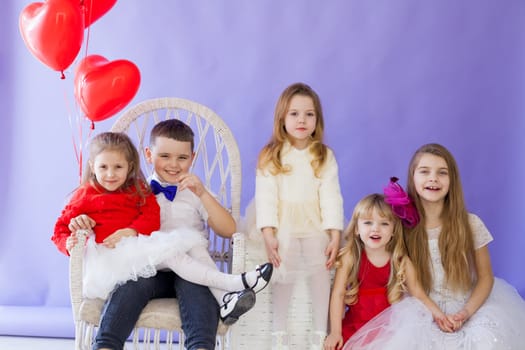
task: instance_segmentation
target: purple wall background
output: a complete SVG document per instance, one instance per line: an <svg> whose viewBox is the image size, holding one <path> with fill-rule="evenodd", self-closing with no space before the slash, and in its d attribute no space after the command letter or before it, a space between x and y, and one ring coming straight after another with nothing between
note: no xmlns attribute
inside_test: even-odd
<svg viewBox="0 0 525 350"><path fill-rule="evenodd" d="M416 0L381 1L341 0L327 2L309 1L157 1L121 1L90 28L88 54L99 54L111 60L128 58L142 70L141 86L131 105L152 97L171 96L186 98L208 105L227 121L238 141L243 162L243 208L253 196L255 157L270 136L274 104L283 88L296 80L310 84L321 96L326 117L327 142L334 150L338 159L347 217L358 199L370 192L380 191L390 176L397 175L405 184L408 161L414 150L423 143L440 142L451 150L459 162L468 208L482 218L495 238L490 247L495 274L511 282L525 297L525 276L522 271L525 242L524 197L525 157L525 4L522 0L492 1L461 1L447 0L422 3ZM50 240L55 220L63 206L65 197L78 184L78 168L71 138L78 130L75 120L80 116L73 97L73 70L86 49L66 73L67 80L38 61L28 52L18 31L18 16L29 1L2 1L0 15L0 145L1 149L0 222L3 232L0 247L0 334L22 334L52 336L70 336L73 328L69 309L67 259L57 251ZM95 132L107 131L117 117L97 124Z"/></svg>

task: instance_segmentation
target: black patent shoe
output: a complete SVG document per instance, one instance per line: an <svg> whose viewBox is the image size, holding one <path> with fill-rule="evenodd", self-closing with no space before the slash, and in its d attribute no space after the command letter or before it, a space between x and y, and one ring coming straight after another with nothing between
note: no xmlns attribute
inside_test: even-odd
<svg viewBox="0 0 525 350"><path fill-rule="evenodd" d="M255 304L256 299L255 292L251 289L246 289L242 291L231 292L224 295L223 300L224 304L220 308L220 316L223 323L228 326L234 324L238 319L241 316L252 308Z"/></svg>
<svg viewBox="0 0 525 350"><path fill-rule="evenodd" d="M242 273L241 278L242 276L242 281L246 289L250 289L257 293L264 289L268 284L271 278L273 271L273 265L270 263L266 263L256 267L257 277L254 285L250 286L247 281L245 277L246 273Z"/></svg>

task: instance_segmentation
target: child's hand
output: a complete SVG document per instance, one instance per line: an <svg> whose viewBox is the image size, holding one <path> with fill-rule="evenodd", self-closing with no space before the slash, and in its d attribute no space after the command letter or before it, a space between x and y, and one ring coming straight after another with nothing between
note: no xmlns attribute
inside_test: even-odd
<svg viewBox="0 0 525 350"><path fill-rule="evenodd" d="M125 229L121 229L117 230L112 234L105 239L104 240L102 244L107 247L110 248L115 248L116 244L124 237L137 236L137 232L133 229L129 228L123 228Z"/></svg>
<svg viewBox="0 0 525 350"><path fill-rule="evenodd" d="M93 228L96 224L96 223L93 219L88 216L84 214L81 214L76 217L71 219L69 224L68 227L71 232L75 232L78 230L82 229L89 230Z"/></svg>
<svg viewBox="0 0 525 350"><path fill-rule="evenodd" d="M434 313L433 316L434 320L440 329L441 331L445 332L450 333L454 332L454 326L453 322L451 322L450 318L442 312L438 312L440 313Z"/></svg>
<svg viewBox="0 0 525 350"><path fill-rule="evenodd" d="M449 317L451 320L454 326L454 331L458 331L468 319L469 317L469 312L465 309L461 310L455 314L454 314Z"/></svg>
<svg viewBox="0 0 525 350"><path fill-rule="evenodd" d="M269 227L263 229L262 234L263 234L265 245L266 250L269 262L273 264L275 267L279 267L281 260L280 256L278 252L278 244L279 246L278 240L275 236L273 228Z"/></svg>
<svg viewBox="0 0 525 350"><path fill-rule="evenodd" d="M202 194L206 192L206 190L199 177L193 174L187 173L184 174L180 175L177 180L178 180L178 189L182 190L187 188L191 190L194 194L201 198Z"/></svg>
<svg viewBox="0 0 525 350"><path fill-rule="evenodd" d="M324 350L334 350L342 348L343 344L343 338L341 334L338 334L330 333L326 338L324 342Z"/></svg>
<svg viewBox="0 0 525 350"><path fill-rule="evenodd" d="M334 265L336 260L338 251L339 251L340 239L340 235L339 231L335 230L330 230L329 234L330 232L331 239L325 250L325 256L327 256L326 267L327 269L331 269Z"/></svg>

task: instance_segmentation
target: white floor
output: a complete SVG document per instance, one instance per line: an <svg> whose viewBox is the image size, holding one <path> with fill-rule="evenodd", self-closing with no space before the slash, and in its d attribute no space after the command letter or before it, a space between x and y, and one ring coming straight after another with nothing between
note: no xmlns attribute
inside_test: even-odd
<svg viewBox="0 0 525 350"><path fill-rule="evenodd" d="M43 350L74 350L74 340L70 339L43 338L31 337L22 337L0 336L0 350L9 350L13 349L22 350L36 350L34 349ZM175 350L179 349L177 345L172 348ZM161 350L166 348L161 346Z"/></svg>
<svg viewBox="0 0 525 350"><path fill-rule="evenodd" d="M74 340L70 339L41 338L31 337L22 337L0 336L0 349L5 350L11 349L26 350L38 349L41 350L74 350Z"/></svg>

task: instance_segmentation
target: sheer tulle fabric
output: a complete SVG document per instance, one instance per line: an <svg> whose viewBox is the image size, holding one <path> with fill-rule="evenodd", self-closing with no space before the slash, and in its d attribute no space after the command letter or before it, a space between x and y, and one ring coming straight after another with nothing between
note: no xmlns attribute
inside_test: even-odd
<svg viewBox="0 0 525 350"><path fill-rule="evenodd" d="M446 333L441 331L434 322L431 314L422 303L411 297L393 305L364 326L347 342L344 349L399 349L488 350L510 350L524 349L523 343L525 336L525 302L513 287L503 280L496 278L490 295L478 311L456 333ZM462 309L471 293L457 293L447 287L438 242L441 228L427 230L429 247L433 273L433 286L429 297L447 314L454 314ZM469 222L473 231L476 250L483 247L493 239L483 222L475 214L469 214Z"/></svg>
<svg viewBox="0 0 525 350"><path fill-rule="evenodd" d="M452 333L442 332L433 321L431 313L420 301L412 297L408 297L387 309L360 329L345 345L343 349L348 350L365 349L369 350L390 349L416 349L426 350L430 349L457 350L489 350L523 349L523 343L525 335L525 302L511 285L500 279L496 279L491 295L484 304L464 325L458 332ZM459 301L454 305L449 300L449 307L460 310L464 303Z"/></svg>
<svg viewBox="0 0 525 350"><path fill-rule="evenodd" d="M113 250L100 244L96 244L93 239L88 239L86 246L84 269L83 291L85 297L106 299L111 291L117 286L131 280L136 280L140 277L150 277L156 274L158 265L170 256L187 252L193 247L200 244L206 247L208 243L197 230L182 228L167 233L159 231L153 232L150 236L140 235L136 237L124 237Z"/></svg>

